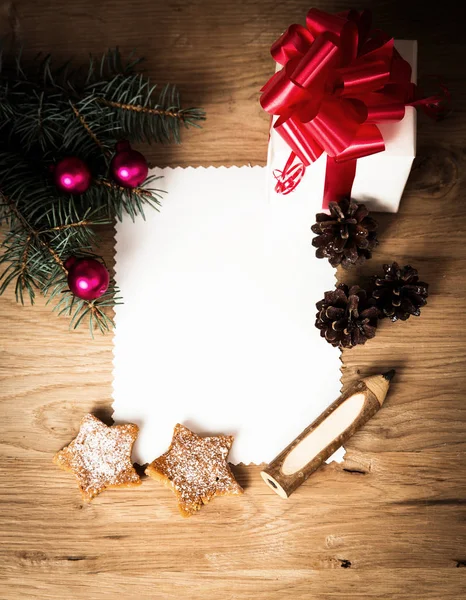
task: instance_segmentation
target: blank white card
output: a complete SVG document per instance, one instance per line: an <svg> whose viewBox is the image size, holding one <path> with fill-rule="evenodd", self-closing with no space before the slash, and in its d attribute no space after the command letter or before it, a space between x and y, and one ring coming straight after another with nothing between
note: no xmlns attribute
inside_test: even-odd
<svg viewBox="0 0 466 600"><path fill-rule="evenodd" d="M320 207L319 199L295 200L288 195L267 200L264 168L256 167L164 169L154 171L162 177L159 187L167 191L160 212L146 209L146 220L118 222L116 233L116 279L124 298L124 304L117 307L114 343L114 420L138 423L141 429L133 457L140 464L149 462L167 450L175 423L181 422L199 434L233 434L235 438L229 461L259 464L270 461L340 394L340 352L325 342L315 327L316 302L335 285L335 271L326 261L315 259L310 228Z"/></svg>

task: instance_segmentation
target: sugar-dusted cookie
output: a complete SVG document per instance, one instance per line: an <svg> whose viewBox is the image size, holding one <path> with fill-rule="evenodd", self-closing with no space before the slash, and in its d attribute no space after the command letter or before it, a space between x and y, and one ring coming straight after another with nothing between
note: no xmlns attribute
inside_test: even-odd
<svg viewBox="0 0 466 600"><path fill-rule="evenodd" d="M190 516L216 496L237 495L242 494L243 490L234 478L227 461L228 454L234 440L232 436L221 435L206 437L200 437L182 425L176 424L171 444L167 452L149 464L145 471L147 475L162 482L176 493L179 509L184 518Z"/></svg>
<svg viewBox="0 0 466 600"><path fill-rule="evenodd" d="M89 502L94 497L105 489L120 487L132 487L141 484L141 480L135 470L131 461L131 451L139 431L138 425L130 424L107 426L91 414L87 414L82 420L78 435L70 444L56 454L53 459L54 463L64 470L75 475L84 500Z"/></svg>

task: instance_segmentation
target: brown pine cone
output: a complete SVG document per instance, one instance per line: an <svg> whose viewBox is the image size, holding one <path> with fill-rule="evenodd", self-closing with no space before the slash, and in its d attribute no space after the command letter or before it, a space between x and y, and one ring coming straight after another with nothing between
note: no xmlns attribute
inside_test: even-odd
<svg viewBox="0 0 466 600"><path fill-rule="evenodd" d="M341 264L345 269L353 265L362 263L367 259L371 258L373 249L379 243L376 236L377 222L369 216L369 212L363 204L359 204L348 198L344 198L339 203L333 202L329 203L330 215L320 213L316 215L316 223L310 229L318 235L312 241L313 246L317 248L316 253L317 258L328 258L331 265L335 267Z"/></svg>
<svg viewBox="0 0 466 600"><path fill-rule="evenodd" d="M427 303L428 291L428 284L419 280L417 270L408 265L402 268L395 262L390 265L387 264L383 265L384 273L384 277L375 277L373 281L374 285L372 296L375 300L380 312L380 317L385 316L389 318L394 322L399 319L406 320L412 315L419 316L421 307Z"/></svg>
<svg viewBox="0 0 466 600"><path fill-rule="evenodd" d="M375 305L375 300L367 297L366 291L357 286L348 287L344 284L338 284L335 290L326 292L323 299L316 304L318 310L316 322L316 326L320 331L321 336L334 346L338 346L342 348L350 348L356 345L365 343L369 339L375 336L379 311Z"/></svg>

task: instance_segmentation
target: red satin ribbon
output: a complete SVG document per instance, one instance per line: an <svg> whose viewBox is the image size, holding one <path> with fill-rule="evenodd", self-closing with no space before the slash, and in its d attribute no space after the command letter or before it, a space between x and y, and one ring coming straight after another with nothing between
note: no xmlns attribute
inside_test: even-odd
<svg viewBox="0 0 466 600"><path fill-rule="evenodd" d="M262 89L261 104L268 113L279 116L273 126L290 147L291 153L284 170L273 173L277 179L276 191L285 194L291 192L299 183L306 167L326 152L327 164L323 208L328 208L328 202L350 194L356 170L356 159L383 151L385 147L383 138L377 124L403 119L406 105L422 106L427 113L435 114L445 97L418 98L416 87L411 81L411 67L394 48L393 39L380 30L371 30L371 17L368 11L359 12L355 11L334 15L312 8L306 17L306 27L294 24L272 45L271 55L284 68L272 76Z"/></svg>

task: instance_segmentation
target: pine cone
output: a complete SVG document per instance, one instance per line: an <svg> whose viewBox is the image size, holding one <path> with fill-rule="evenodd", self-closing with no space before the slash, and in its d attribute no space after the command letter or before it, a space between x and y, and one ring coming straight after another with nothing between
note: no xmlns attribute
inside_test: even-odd
<svg viewBox="0 0 466 600"><path fill-rule="evenodd" d="M344 284L338 284L335 290L326 292L323 299L316 304L318 310L316 322L316 327L320 330L321 336L334 346L338 346L342 348L350 348L356 345L365 343L367 339L373 338L376 332L378 312L374 299L367 297L366 291L357 286L348 287Z"/></svg>
<svg viewBox="0 0 466 600"><path fill-rule="evenodd" d="M378 243L376 236L377 222L369 216L369 212L363 204L359 204L349 198L345 198L338 203L334 202L329 203L330 215L320 213L316 215L316 223L310 229L318 235L312 241L313 246L317 248L316 253L317 258L328 258L331 265L335 267L341 264L343 268L348 268L352 265L362 263L367 259L371 258L373 249Z"/></svg>
<svg viewBox="0 0 466 600"><path fill-rule="evenodd" d="M402 268L395 262L390 265L386 264L383 267L385 273L383 277L374 277L374 288L372 292L372 296L375 300L380 312L380 316L385 316L390 318L394 322L399 319L403 320L407 320L410 315L419 316L421 307L427 303L428 291L428 284L419 280L417 270L408 265Z"/></svg>

